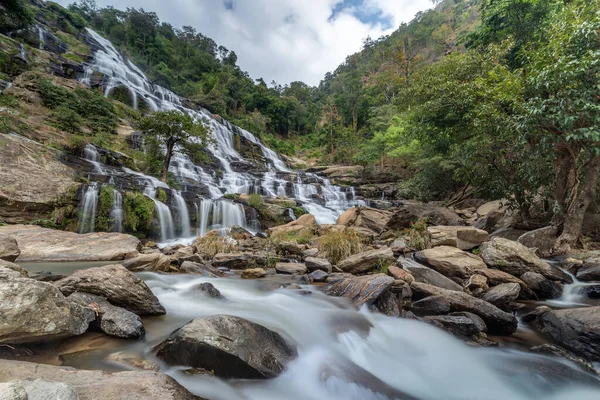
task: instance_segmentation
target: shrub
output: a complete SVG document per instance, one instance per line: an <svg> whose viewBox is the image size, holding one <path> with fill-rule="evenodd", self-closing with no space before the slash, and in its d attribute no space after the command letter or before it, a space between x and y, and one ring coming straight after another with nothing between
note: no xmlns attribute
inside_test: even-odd
<svg viewBox="0 0 600 400"><path fill-rule="evenodd" d="M216 254L225 253L232 253L236 251L237 247L234 241L227 237L219 236L217 232L210 232L206 235L196 240L195 244L196 246L197 252L213 258Z"/></svg>
<svg viewBox="0 0 600 400"><path fill-rule="evenodd" d="M112 208L114 196L114 187L111 185L102 185L99 195L99 203L97 212L96 217L96 231L108 231L113 221L110 215Z"/></svg>
<svg viewBox="0 0 600 400"><path fill-rule="evenodd" d="M319 250L332 264L336 264L340 261L352 255L362 252L364 247L362 239L355 229L346 229L342 231L337 231L331 230L319 238L318 245Z"/></svg>
<svg viewBox="0 0 600 400"><path fill-rule="evenodd" d="M307 214L307 210L305 208L301 207L292 207L292 209L296 218L298 218L306 214Z"/></svg>
<svg viewBox="0 0 600 400"><path fill-rule="evenodd" d="M160 188L157 190L156 199L159 201L163 203L166 203L167 199L167 193L164 189Z"/></svg>
<svg viewBox="0 0 600 400"><path fill-rule="evenodd" d="M124 222L125 227L133 232L140 230L147 232L151 231L154 219L155 207L154 201L146 196L139 192L126 192L123 201L123 206L125 215Z"/></svg>
<svg viewBox="0 0 600 400"><path fill-rule="evenodd" d="M276 232L270 236L270 242L276 246L283 242L290 242L300 244L307 244L314 240L315 236L310 229L306 228L298 231L294 231L290 232L282 231Z"/></svg>
<svg viewBox="0 0 600 400"><path fill-rule="evenodd" d="M257 210L262 210L264 207L264 201L262 197L260 195L256 194L250 194L248 198L248 203L249 205Z"/></svg>
<svg viewBox="0 0 600 400"><path fill-rule="evenodd" d="M54 125L58 128L66 132L75 134L80 132L80 129L83 124L83 119L73 110L66 106L59 106L49 114L54 121Z"/></svg>
<svg viewBox="0 0 600 400"><path fill-rule="evenodd" d="M409 235L407 243L409 246L411 248L419 251L427 249L432 247L430 234L427 229L427 224L425 220L419 220L412 225L409 231Z"/></svg>

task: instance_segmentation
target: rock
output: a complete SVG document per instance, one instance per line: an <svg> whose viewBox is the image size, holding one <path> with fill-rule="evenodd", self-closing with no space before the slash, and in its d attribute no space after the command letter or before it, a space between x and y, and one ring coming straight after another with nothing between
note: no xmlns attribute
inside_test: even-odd
<svg viewBox="0 0 600 400"><path fill-rule="evenodd" d="M536 295L522 280L502 271L493 269L476 270L476 274L484 276L487 278L488 284L490 286L494 286L499 285L505 283L518 283L521 288L520 294L520 298L528 300L534 299L533 300L537 299Z"/></svg>
<svg viewBox="0 0 600 400"><path fill-rule="evenodd" d="M276 264L275 269L278 273L283 274L298 275L302 275L307 272L307 268L305 264L297 263L284 263L280 262Z"/></svg>
<svg viewBox="0 0 600 400"><path fill-rule="evenodd" d="M28 277L28 273L25 269L18 265L14 263L0 259L0 268L3 268L7 270L11 270L18 273L21 277Z"/></svg>
<svg viewBox="0 0 600 400"><path fill-rule="evenodd" d="M171 259L163 254L159 253L154 254L146 254L126 260L121 263L127 270L134 272L148 271L155 272L166 272L170 271L171 263Z"/></svg>
<svg viewBox="0 0 600 400"><path fill-rule="evenodd" d="M390 247L392 250L394 254L394 256L399 257L410 251L407 244L404 240L396 239L391 243Z"/></svg>
<svg viewBox="0 0 600 400"><path fill-rule="evenodd" d="M476 315L468 312L461 313L455 313L447 315L433 316L424 317L426 321L432 321L436 323L453 335L461 337L469 337L487 331L487 327L482 319Z"/></svg>
<svg viewBox="0 0 600 400"><path fill-rule="evenodd" d="M0 259L10 262L14 262L17 259L21 252L18 246L16 239L13 237L4 235L0 235Z"/></svg>
<svg viewBox="0 0 600 400"><path fill-rule="evenodd" d="M221 299L224 298L218 289L217 289L210 283L206 282L197 285L192 288L194 290L199 291L207 295L208 297Z"/></svg>
<svg viewBox="0 0 600 400"><path fill-rule="evenodd" d="M330 274L321 270L317 269L310 273L310 279L314 282L326 282Z"/></svg>
<svg viewBox="0 0 600 400"><path fill-rule="evenodd" d="M344 212L337 220L336 225L343 225L347 227L364 228L378 235L384 232L387 228L386 226L391 216L391 212L365 207L353 207Z"/></svg>
<svg viewBox="0 0 600 400"><path fill-rule="evenodd" d="M61 231L26 225L12 225L0 227L0 234L7 234L14 237L18 242L21 253L18 259L20 262L47 261L55 262L64 261L106 261L123 260L128 254L137 254L141 246L139 239L129 235L118 233L110 233L100 232L80 235L72 232Z"/></svg>
<svg viewBox="0 0 600 400"><path fill-rule="evenodd" d="M401 304L405 299L410 299L412 296L412 290L410 289L410 285L406 282L402 280L395 280L389 290L393 293L397 295L400 300Z"/></svg>
<svg viewBox="0 0 600 400"><path fill-rule="evenodd" d="M445 289L462 292L463 290L462 286L434 270L428 267L422 265L412 260L400 258L399 261L402 266L413 276L416 282L426 283L432 285Z"/></svg>
<svg viewBox="0 0 600 400"><path fill-rule="evenodd" d="M452 308L450 301L443 296L430 296L423 299L417 301L412 304L411 311L419 316L424 316L439 315L446 314L450 312Z"/></svg>
<svg viewBox="0 0 600 400"><path fill-rule="evenodd" d="M51 284L28 279L19 278L4 281L0 280L0 344L21 344L47 342L83 334L94 319L94 312L87 308L82 307L66 299L60 291Z"/></svg>
<svg viewBox="0 0 600 400"><path fill-rule="evenodd" d="M588 286L583 288L582 293L583 294L592 299L600 299L600 285L596 285L592 286Z"/></svg>
<svg viewBox="0 0 600 400"><path fill-rule="evenodd" d="M179 272L189 274L200 275L206 277L211 277L213 278L222 277L224 274L216 268L209 265L188 261L184 261L179 268Z"/></svg>
<svg viewBox="0 0 600 400"><path fill-rule="evenodd" d="M415 253L415 259L420 262L428 265L444 276L461 280L466 280L478 270L487 268L486 264L477 256L463 251L454 247L446 246L441 246Z"/></svg>
<svg viewBox="0 0 600 400"><path fill-rule="evenodd" d="M106 357L105 360L119 365L128 367L140 370L155 371L159 371L159 366L157 363L144 359L137 353L131 352L122 351L113 353Z"/></svg>
<svg viewBox="0 0 600 400"><path fill-rule="evenodd" d="M480 254L484 261L489 267L498 269L514 276L520 277L527 272L533 272L542 274L546 278L571 284L572 280L568 275L561 271L540 260L534 252L518 242L496 237L482 245L480 250Z"/></svg>
<svg viewBox="0 0 600 400"><path fill-rule="evenodd" d="M317 270L320 270L329 274L332 272L332 267L331 263L327 260L322 258L308 257L304 261L308 271L313 272Z"/></svg>
<svg viewBox="0 0 600 400"><path fill-rule="evenodd" d="M479 207L476 212L480 217L484 217L488 216L492 212L503 212L507 210L507 206L506 205L510 202L507 200L495 200L497 201L492 201L484 204Z"/></svg>
<svg viewBox="0 0 600 400"><path fill-rule="evenodd" d="M269 229L268 231L270 235L288 233L292 233L299 232L305 230L312 232L316 232L318 226L316 220L314 216L310 214L305 214L300 217L296 220L284 225L274 227Z"/></svg>
<svg viewBox="0 0 600 400"><path fill-rule="evenodd" d="M328 284L321 289L324 294L335 297L345 297L350 299L358 308L365 304L370 305L386 290L392 286L394 279L383 274L370 275L358 277L348 274L334 274L330 275Z"/></svg>
<svg viewBox="0 0 600 400"><path fill-rule="evenodd" d="M542 332L546 334L562 346L586 358L591 361L600 361L600 307L586 307L573 309L553 310L542 313L534 322L535 326Z"/></svg>
<svg viewBox="0 0 600 400"><path fill-rule="evenodd" d="M133 371L114 373L103 371L78 370L73 368L30 363L20 361L0 360L0 382L16 381L35 377L41 379L66 383L74 387L80 400L112 400L116 399L139 400L199 400L199 398L189 393L173 379L166 375L157 372L143 371ZM52 396L53 400L58 398Z"/></svg>
<svg viewBox="0 0 600 400"><path fill-rule="evenodd" d="M229 232L229 236L236 240L245 240L249 239L253 237L252 233L245 229L245 228L238 226L234 226L230 228Z"/></svg>
<svg viewBox="0 0 600 400"><path fill-rule="evenodd" d="M465 286L465 288L469 290L471 294L478 296L483 292L489 290L488 280L485 276L477 274L473 274Z"/></svg>
<svg viewBox="0 0 600 400"><path fill-rule="evenodd" d="M308 249L303 251L303 256L308 258L309 257L315 257L318 255L319 251L317 248L310 248Z"/></svg>
<svg viewBox="0 0 600 400"><path fill-rule="evenodd" d="M528 272L520 276L522 281L541 299L556 299L561 297L563 289L563 286L559 283L547 279L542 275L538 273L532 272Z"/></svg>
<svg viewBox="0 0 600 400"><path fill-rule="evenodd" d="M280 253L299 256L302 256L304 251L306 250L306 246L297 243L289 242L282 242L277 245L277 249Z"/></svg>
<svg viewBox="0 0 600 400"><path fill-rule="evenodd" d="M389 229L399 231L410 227L416 222L425 218L431 225L450 226L460 226L465 225L464 221L457 214L446 208L438 207L433 205L415 202L404 202L399 208L395 209L386 226Z"/></svg>
<svg viewBox="0 0 600 400"><path fill-rule="evenodd" d="M244 269L254 267L257 263L258 257L251 253L241 253L223 253L217 254L213 257L212 262L213 267L219 268L220 267L225 267L231 269Z"/></svg>
<svg viewBox="0 0 600 400"><path fill-rule="evenodd" d="M384 247L380 249L372 250L353 255L339 262L338 267L344 272L354 274L363 274L382 267L382 266L391 264L396 260L391 249L387 247Z"/></svg>
<svg viewBox="0 0 600 400"><path fill-rule="evenodd" d="M558 235L558 228L554 226L549 226L528 232L520 236L516 241L519 243L530 249L536 251L539 256L544 257L552 256L552 250L556 242Z"/></svg>
<svg viewBox="0 0 600 400"><path fill-rule="evenodd" d="M414 276L410 274L411 273L401 268L394 266L390 266L387 271L387 274L397 280L401 280L406 282L410 285L415 280Z"/></svg>
<svg viewBox="0 0 600 400"><path fill-rule="evenodd" d="M87 293L93 294L104 297L112 304L126 309L138 315L162 315L166 313L164 308L145 283L135 275L127 270L122 265L110 265L106 266L91 268L84 270L78 270L71 275L56 282L55 285L67 296L77 291Z"/></svg>
<svg viewBox="0 0 600 400"><path fill-rule="evenodd" d="M262 268L253 268L251 269L247 269L243 271L242 272L241 277L244 279L256 279L265 277L267 275L266 271Z"/></svg>
<svg viewBox="0 0 600 400"><path fill-rule="evenodd" d="M431 296L442 297L437 301L443 301L449 304L451 312L460 312L464 311L473 313L482 318L491 334L509 335L515 332L518 324L516 318L512 315L483 300L471 296L465 293L443 289L430 285L416 282L411 285L411 288L418 297L425 298Z"/></svg>
<svg viewBox="0 0 600 400"><path fill-rule="evenodd" d="M138 315L119 307L114 306L108 302L105 298L98 296L85 293L76 292L67 297L68 300L72 301L81 306L92 309L96 314L95 322L90 326L99 330L111 336L128 339L139 339L145 337L145 329L141 319Z"/></svg>
<svg viewBox="0 0 600 400"><path fill-rule="evenodd" d="M29 400L27 392L23 386L18 382L9 382L7 383L0 383L0 400Z"/></svg>
<svg viewBox="0 0 600 400"><path fill-rule="evenodd" d="M489 239L489 234L485 231L469 226L432 226L427 228L430 235L433 246L452 246L464 250L469 250L479 246Z"/></svg>
<svg viewBox="0 0 600 400"><path fill-rule="evenodd" d="M79 400L79 399L76 389L72 386L66 383L60 382L55 382L42 379L37 379L33 380L29 379L25 380L19 382L26 390L29 400L50 400L54 399L63 400Z"/></svg>
<svg viewBox="0 0 600 400"><path fill-rule="evenodd" d="M584 281L600 281L600 259L590 259L585 262L583 266L578 270L576 275L577 279Z"/></svg>
<svg viewBox="0 0 600 400"><path fill-rule="evenodd" d="M42 272L37 272L32 274L29 278L34 279L43 282L55 282L65 277L65 275L56 275L51 272L47 271L40 271Z"/></svg>
<svg viewBox="0 0 600 400"><path fill-rule="evenodd" d="M216 376L227 378L254 379L272 378L280 374L284 369L286 365L295 355L295 350L278 334L262 326L239 317L226 315L213 316L196 318L181 328L172 333L167 339L155 347L156 355L161 359L170 364L181 365L213 371Z"/></svg>
<svg viewBox="0 0 600 400"><path fill-rule="evenodd" d="M23 278L22 274L20 272L6 267L0 266L0 280L14 279L17 278Z"/></svg>
<svg viewBox="0 0 600 400"><path fill-rule="evenodd" d="M519 297L519 295L521 288L518 283L505 283L503 284L497 285L485 292L481 299L497 306L502 307L515 300Z"/></svg>
<svg viewBox="0 0 600 400"><path fill-rule="evenodd" d="M391 317L399 317L401 313L401 307L399 303L399 299L397 295L388 290L382 293L377 299L374 304L378 311L382 313Z"/></svg>
<svg viewBox="0 0 600 400"><path fill-rule="evenodd" d="M547 353L552 354L566 359L578 365L592 374L597 376L600 375L596 369L591 363L580 357L560 347L550 344L544 344L539 346L533 347L529 350L534 352Z"/></svg>

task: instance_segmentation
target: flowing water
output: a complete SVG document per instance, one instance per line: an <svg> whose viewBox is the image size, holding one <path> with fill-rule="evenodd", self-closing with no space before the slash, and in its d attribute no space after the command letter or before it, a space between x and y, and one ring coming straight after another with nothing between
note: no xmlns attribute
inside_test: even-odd
<svg viewBox="0 0 600 400"><path fill-rule="evenodd" d="M173 194L175 201L176 208L180 230L179 236L187 238L192 236L190 225L190 218L187 206L180 192L175 191Z"/></svg>
<svg viewBox="0 0 600 400"><path fill-rule="evenodd" d="M93 182L87 186L86 190L81 203L80 218L80 222L79 233L87 233L94 232L96 215L98 202L98 197L99 187L97 183Z"/></svg>
<svg viewBox="0 0 600 400"><path fill-rule="evenodd" d="M110 216L112 221L111 231L116 232L122 232L123 226L123 221L124 215L122 195L117 189L113 189L113 204L110 212Z"/></svg>

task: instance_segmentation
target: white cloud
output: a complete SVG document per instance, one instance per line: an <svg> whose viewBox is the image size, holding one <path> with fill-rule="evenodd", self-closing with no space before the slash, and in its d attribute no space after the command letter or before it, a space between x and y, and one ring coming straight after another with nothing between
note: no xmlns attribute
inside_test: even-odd
<svg viewBox="0 0 600 400"><path fill-rule="evenodd" d="M335 18L329 21L333 9L340 0L229 0L234 9L228 11L223 0L119 0L96 0L100 6L112 5L121 9L128 7L143 8L147 11L155 11L162 20L176 27L191 25L203 34L212 38L218 43L236 52L239 65L254 78L262 77L268 82L274 80L280 83L301 80L312 85L317 85L326 72L334 70L348 55L360 50L363 39L370 35L374 39L392 32L403 22L409 22L417 12L430 7L430 0L364 0L361 6L353 8L347 8L336 14ZM382 16L390 18L392 29L380 23L371 24L361 22L352 12L361 11L372 14L381 9ZM65 6L73 0L58 0Z"/></svg>

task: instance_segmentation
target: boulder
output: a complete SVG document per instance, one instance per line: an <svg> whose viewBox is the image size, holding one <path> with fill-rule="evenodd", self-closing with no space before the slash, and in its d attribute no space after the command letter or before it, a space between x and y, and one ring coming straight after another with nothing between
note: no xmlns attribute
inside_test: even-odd
<svg viewBox="0 0 600 400"><path fill-rule="evenodd" d="M28 277L28 273L25 269L14 263L0 259L0 268L1 268L5 269L7 274L9 274L7 270L11 270L18 273L21 277ZM13 277L15 277L12 273Z"/></svg>
<svg viewBox="0 0 600 400"><path fill-rule="evenodd" d="M217 277L222 277L224 274L216 268L209 265L188 261L184 261L179 268L179 272L187 274L200 275L206 277L216 278Z"/></svg>
<svg viewBox="0 0 600 400"><path fill-rule="evenodd" d="M387 290L380 295L377 299L374 304L376 309L380 312L391 317L399 317L401 314L401 307L398 295L389 290Z"/></svg>
<svg viewBox="0 0 600 400"><path fill-rule="evenodd" d="M435 206L434 205L415 202L404 202L401 206L394 210L392 215L386 225L388 229L400 231L404 229L409 228L417 221L425 219L432 225L449 226L465 226L464 221L454 212L447 208Z"/></svg>
<svg viewBox="0 0 600 400"><path fill-rule="evenodd" d="M387 211L364 207L353 207L344 212L337 220L336 225L343 225L347 227L364 228L378 235L387 230L387 224L391 216L391 213Z"/></svg>
<svg viewBox="0 0 600 400"><path fill-rule="evenodd" d="M316 232L318 226L316 220L314 216L310 214L305 214L298 218L298 219L287 224L278 226L268 229L269 235L288 233L296 233L305 230L312 232Z"/></svg>
<svg viewBox="0 0 600 400"><path fill-rule="evenodd" d="M520 298L528 300L532 300L538 299L536 295L527 285L524 281L509 274L505 272L498 270L492 269L476 270L476 274L484 276L487 278L488 284L490 286L494 286L506 283L518 283L521 288L520 294Z"/></svg>
<svg viewBox="0 0 600 400"><path fill-rule="evenodd" d="M415 280L414 276L411 273L404 269L394 266L390 266L387 271L387 274L392 277L396 280L401 280L406 282L410 285Z"/></svg>
<svg viewBox="0 0 600 400"><path fill-rule="evenodd" d="M587 307L583 308L556 310L548 310L537 317L534 321L534 325L542 332L546 334L562 346L586 358L591 361L600 361L600 307Z"/></svg>
<svg viewBox="0 0 600 400"><path fill-rule="evenodd" d="M21 252L18 246L16 239L13 237L4 235L0 235L0 260L4 260L9 262L13 262L17 259Z"/></svg>
<svg viewBox="0 0 600 400"><path fill-rule="evenodd" d="M577 279L584 281L600 281L600 259L588 259L580 269L578 270L576 275Z"/></svg>
<svg viewBox="0 0 600 400"><path fill-rule="evenodd" d="M338 267L344 272L354 274L363 274L379 268L384 265L390 265L396 260L391 249L387 247L382 248L368 251L353 255L339 262Z"/></svg>
<svg viewBox="0 0 600 400"><path fill-rule="evenodd" d="M156 372L146 371L132 371L113 373L102 371L79 370L68 367L63 367L8 360L0 360L0 382L8 382L29 379L33 377L46 380L66 383L76 389L79 400L112 400L116 399L141 400L201 400L194 396L167 375Z"/></svg>
<svg viewBox="0 0 600 400"><path fill-rule="evenodd" d="M171 258L159 253L153 254L143 254L139 256L125 260L121 264L128 270L134 272L148 271L155 272L168 272L171 268Z"/></svg>
<svg viewBox="0 0 600 400"><path fill-rule="evenodd" d="M91 268L84 270L79 270L68 276L54 283L63 293L68 296L76 291L93 294L104 297L112 304L126 309L140 316L149 315L162 315L166 313L164 308L145 283L135 275L127 270L122 265L110 265L106 266Z"/></svg>
<svg viewBox="0 0 600 400"><path fill-rule="evenodd" d="M8 382L6 383L0 383L0 400L29 400L27 392L23 386L18 382Z"/></svg>
<svg viewBox="0 0 600 400"><path fill-rule="evenodd" d="M554 226L549 226L528 232L520 236L517 240L518 242L526 247L535 251L540 256L547 257L552 255L552 251L558 236L558 228Z"/></svg>
<svg viewBox="0 0 600 400"><path fill-rule="evenodd" d="M284 263L280 262L276 264L275 269L278 273L282 274L297 275L302 275L307 272L307 268L305 264L297 263Z"/></svg>
<svg viewBox="0 0 600 400"><path fill-rule="evenodd" d="M487 331L487 327L482 319L478 316L472 313L466 312L454 313L448 315L430 316L425 317L425 321L433 322L453 335L461 337L470 337Z"/></svg>
<svg viewBox="0 0 600 400"><path fill-rule="evenodd" d="M227 315L217 315L197 318L174 332L164 341L155 347L156 354L159 358L172 365L180 365L212 371L216 376L227 378L254 379L272 378L280 374L284 369L286 365L295 355L295 350L277 333L262 326L239 317Z"/></svg>
<svg viewBox="0 0 600 400"><path fill-rule="evenodd" d="M285 241L278 244L277 247L278 252L280 253L298 256L302 256L307 247L308 246L292 242L285 242Z"/></svg>
<svg viewBox="0 0 600 400"><path fill-rule="evenodd" d="M511 302L517 299L519 296L521 288L518 283L505 283L493 287L487 291L485 293L481 298L481 299L497 306L501 308Z"/></svg>
<svg viewBox="0 0 600 400"><path fill-rule="evenodd" d="M507 200L496 200L484 204L479 207L476 212L480 217L484 217L488 216L491 212L503 212L507 210L507 206L506 205L510 202Z"/></svg>
<svg viewBox="0 0 600 400"><path fill-rule="evenodd" d="M31 225L12 225L0 227L0 235L10 235L17 240L21 253L17 259L21 262L44 261L56 262L63 261L112 261L125 259L127 255L136 254L141 247L140 240L133 236L119 233L109 233L101 232L85 234L79 234L71 232L54 230Z"/></svg>
<svg viewBox="0 0 600 400"><path fill-rule="evenodd" d="M64 400L79 400L77 392L75 388L67 383L50 381L43 379L28 379L19 382L26 391L29 400L49 400L53 399Z"/></svg>
<svg viewBox="0 0 600 400"><path fill-rule="evenodd" d="M334 274L330 275L328 284L321 289L324 294L335 297L345 297L350 299L358 308L365 304L370 305L385 291L391 287L394 282L393 278L382 274L370 275L358 277L348 274Z"/></svg>
<svg viewBox="0 0 600 400"><path fill-rule="evenodd" d="M434 270L409 259L400 258L399 263L413 276L415 281L432 285L445 289L463 292L463 287L455 282Z"/></svg>
<svg viewBox="0 0 600 400"><path fill-rule="evenodd" d="M88 308L82 307L66 299L60 291L51 284L30 279L20 279L0 280L0 344L21 344L47 342L83 334L94 319L94 312Z"/></svg>
<svg viewBox="0 0 600 400"><path fill-rule="evenodd" d="M450 246L458 248L462 250L469 250L479 246L483 243L489 240L489 234L485 231L469 226L432 226L427 228L430 235L433 246Z"/></svg>
<svg viewBox="0 0 600 400"><path fill-rule="evenodd" d="M251 269L247 269L243 271L242 270L241 278L246 279L256 279L265 277L267 275L266 271L262 268L253 268Z"/></svg>
<svg viewBox="0 0 600 400"><path fill-rule="evenodd" d="M430 296L417 301L412 304L411 310L415 315L420 316L443 315L451 312L452 306L449 300L445 297L441 295L436 296Z"/></svg>
<svg viewBox="0 0 600 400"><path fill-rule="evenodd" d="M320 270L327 273L332 273L332 267L331 263L327 260L322 258L311 257L307 257L304 261L308 271L313 272L317 270Z"/></svg>
<svg viewBox="0 0 600 400"><path fill-rule="evenodd" d="M138 315L119 307L114 306L107 301L104 297L84 293L76 292L67 297L68 300L72 301L81 306L91 308L96 314L96 319L90 326L99 330L111 336L128 339L139 339L145 337L145 329L141 319Z"/></svg>
<svg viewBox="0 0 600 400"><path fill-rule="evenodd" d="M561 297L563 291L563 287L560 283L547 279L542 275L538 273L534 272L528 272L520 276L522 281L526 284L528 288L534 292L539 298L544 299L556 299Z"/></svg>
<svg viewBox="0 0 600 400"><path fill-rule="evenodd" d="M255 254L251 253L245 253L238 252L234 253L221 253L217 254L213 257L212 262L213 267L217 268L224 267L230 269L244 269L253 267L260 262L260 257Z"/></svg>
<svg viewBox="0 0 600 400"><path fill-rule="evenodd" d="M213 284L208 282L204 282L199 284L192 287L192 290L199 292L202 294L212 298L221 299L225 298L224 297L220 292Z"/></svg>
<svg viewBox="0 0 600 400"><path fill-rule="evenodd" d="M319 252L318 248L310 248L308 249L303 251L303 256L306 257L313 257L313 258L317 256Z"/></svg>
<svg viewBox="0 0 600 400"><path fill-rule="evenodd" d="M159 365L152 361L146 360L139 354L134 352L120 351L119 352L113 353L107 356L104 360L122 366L139 370L155 371L159 371Z"/></svg>
<svg viewBox="0 0 600 400"><path fill-rule="evenodd" d="M315 270L309 274L310 278L313 282L326 282L329 276L329 273L316 269L318 270Z"/></svg>
<svg viewBox="0 0 600 400"><path fill-rule="evenodd" d="M477 256L473 254L465 252L457 248L448 246L441 246L415 253L415 259L420 262L430 266L441 274L449 278L454 278L460 280L466 280L478 270L487 268L486 264Z"/></svg>
<svg viewBox="0 0 600 400"><path fill-rule="evenodd" d="M466 284L464 289L468 289L469 293L478 297L480 296L482 292L489 290L488 280L485 276L477 274L473 274L470 278Z"/></svg>
<svg viewBox="0 0 600 400"><path fill-rule="evenodd" d="M8 268L9 267L0 266L0 280L4 280L18 278L23 278L24 276L18 271Z"/></svg>
<svg viewBox="0 0 600 400"><path fill-rule="evenodd" d="M496 237L490 241L485 243L481 247L480 254L484 261L489 267L498 269L514 276L520 277L527 272L533 272L542 274L545 277L552 280L568 283L572 282L570 276L542 261L534 252L518 242Z"/></svg>
<svg viewBox="0 0 600 400"><path fill-rule="evenodd" d="M411 288L418 298L426 298L430 296L435 296L438 302L442 301L448 304L451 312L470 312L477 315L482 318L491 334L510 335L516 331L518 323L516 318L512 315L483 300L474 297L462 292L453 291L422 283L414 282L411 286Z"/></svg>

